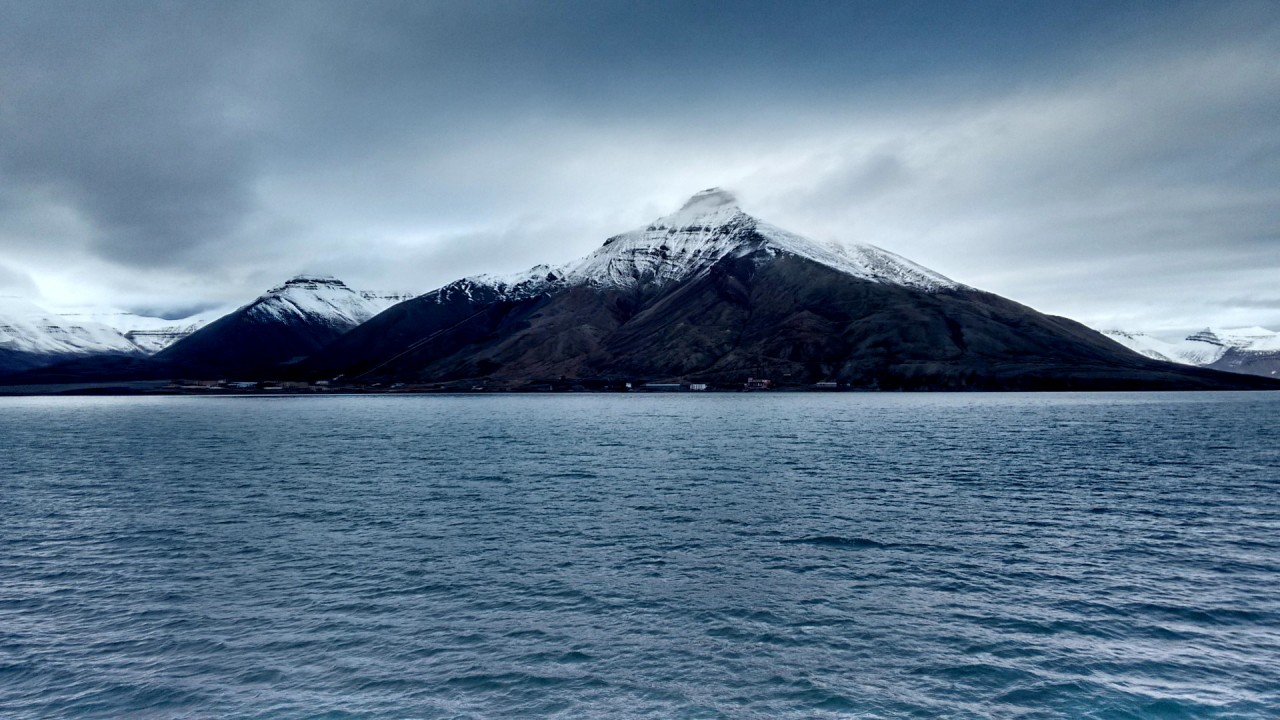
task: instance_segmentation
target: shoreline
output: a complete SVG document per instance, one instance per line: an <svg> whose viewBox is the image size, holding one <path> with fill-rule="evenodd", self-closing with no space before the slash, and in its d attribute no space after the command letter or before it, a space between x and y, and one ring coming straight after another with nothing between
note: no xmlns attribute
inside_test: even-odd
<svg viewBox="0 0 1280 720"><path fill-rule="evenodd" d="M1273 388L1216 389L1199 387L1178 388L1126 387L1102 388L878 388L857 387L817 388L798 386L773 387L768 389L710 388L700 390L631 388L627 389L571 388L559 389L504 387L482 388L448 387L406 387L392 388L366 387L301 388L174 388L171 384L157 381L138 381L126 383L78 383L0 386L0 398L9 397L194 397L217 398L265 397L282 398L352 396L450 395L455 396L570 395L645 395L804 394L993 394L1010 393L1027 394L1084 393L1096 394L1137 392L1148 393L1177 392L1275 392Z"/></svg>

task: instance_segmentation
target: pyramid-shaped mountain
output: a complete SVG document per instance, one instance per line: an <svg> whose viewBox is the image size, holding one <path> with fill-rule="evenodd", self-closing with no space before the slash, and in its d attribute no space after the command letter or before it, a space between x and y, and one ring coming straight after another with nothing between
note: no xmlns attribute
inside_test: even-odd
<svg viewBox="0 0 1280 720"><path fill-rule="evenodd" d="M325 276L298 276L270 290L252 302L188 335L155 355L156 361L197 374L242 375L249 376L278 375L281 368L306 358L372 317L399 298L387 298L354 291L338 279Z"/></svg>
<svg viewBox="0 0 1280 720"><path fill-rule="evenodd" d="M349 380L450 383L483 380L511 386L539 382L678 381L731 385L753 376L795 386L830 380L861 388L1003 389L1165 387L1227 387L1249 382L1213 371L1179 367L1142 357L1075 321L1043 314L996 295L969 288L874 245L830 246L787 232L744 213L731 194L714 188L694 195L679 211L633 231L612 237L588 257L560 267L539 266L513 277L469 277L395 306L337 339L303 365L315 377L340 375Z"/></svg>

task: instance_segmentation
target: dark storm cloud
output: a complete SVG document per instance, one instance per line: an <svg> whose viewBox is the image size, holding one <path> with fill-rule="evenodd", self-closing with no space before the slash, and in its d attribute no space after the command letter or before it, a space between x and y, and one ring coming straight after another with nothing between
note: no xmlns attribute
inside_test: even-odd
<svg viewBox="0 0 1280 720"><path fill-rule="evenodd" d="M755 102L741 113L777 113L779 105L811 102L810 92L832 93L822 104L911 75L950 79L1015 58L1070 14L992 7L951 15L907 2L857 8L774 3L740 4L524 3L47 3L6 3L3 30L3 166L9 179L52 187L96 226L95 246L108 257L131 264L180 258L185 247L228 235L252 207L252 184L263 163L304 168L427 138L437 147L474 136L478 128L498 133L538 114L627 117L636 112L652 122L698 125L722 103ZM947 41L945 34L986 34L983 44Z"/></svg>
<svg viewBox="0 0 1280 720"><path fill-rule="evenodd" d="M1141 297L1168 297L1168 276L1211 296L1276 255L1280 84L1280 7L1270 2L886 2L882 3L372 2L0 2L0 260L35 277L47 294L69 292L153 306L241 298L302 269L340 273L354 284L423 290L468 272L514 270L532 260L561 261L676 204L692 189L731 184L767 219L825 237L882 244L958 277L1055 311L1146 323Z"/></svg>
<svg viewBox="0 0 1280 720"><path fill-rule="evenodd" d="M167 4L154 7L109 3L7 3L0 29L0 82L5 110L0 115L0 167L11 192L26 189L34 202L66 205L92 228L85 242L94 253L125 265L145 265L170 263L192 245L214 241L233 228L251 204L252 148L242 129L229 117L220 86L227 69L221 67L236 49L216 46L210 41L222 35L236 36L240 22L230 22L208 7Z"/></svg>

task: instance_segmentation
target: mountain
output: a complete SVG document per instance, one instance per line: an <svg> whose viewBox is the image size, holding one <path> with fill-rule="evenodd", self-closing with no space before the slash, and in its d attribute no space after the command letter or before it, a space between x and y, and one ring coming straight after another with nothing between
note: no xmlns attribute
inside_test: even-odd
<svg viewBox="0 0 1280 720"><path fill-rule="evenodd" d="M393 307L334 341L302 366L315 377L341 375L349 379L442 382L490 381L507 385L550 381L675 380L731 385L752 377L798 385L831 380L867 388L1028 388L1245 387L1256 383L1207 370L1177 367L1143 358L1072 320L1048 316L998 296L971 288L873 245L827 245L794 234L744 214L731 194L715 188L694 195L680 210L633 231L612 237L586 258L561 266L540 266L511 277L468 277Z"/></svg>
<svg viewBox="0 0 1280 720"><path fill-rule="evenodd" d="M143 315L121 310L93 308L75 308L59 311L59 316L77 322L93 322L113 328L143 353L152 354L161 350L229 312L226 308L213 309L183 318L174 320Z"/></svg>
<svg viewBox="0 0 1280 720"><path fill-rule="evenodd" d="M1132 350L1150 358L1188 365L1201 366L1220 370L1271 377L1280 377L1280 333L1257 327L1228 329L1205 329L1188 336L1180 342L1167 342L1145 334L1118 330L1104 330L1104 334Z"/></svg>
<svg viewBox="0 0 1280 720"><path fill-rule="evenodd" d="M0 301L0 373L14 373L66 362L81 361L88 365L101 361L107 364L124 363L132 367L135 363L124 361L150 355L220 316L223 312L211 311L179 320L170 320L117 310L94 308L69 308L50 310L23 298L3 297Z"/></svg>
<svg viewBox="0 0 1280 720"><path fill-rule="evenodd" d="M1280 377L1280 334L1260 327L1251 327L1220 331L1206 331L1219 341L1224 349L1222 355L1207 366L1215 369L1269 377Z"/></svg>
<svg viewBox="0 0 1280 720"><path fill-rule="evenodd" d="M0 297L0 372L15 372L87 355L131 355L142 354L137 346L112 327L95 321L62 316L22 298Z"/></svg>
<svg viewBox="0 0 1280 720"><path fill-rule="evenodd" d="M168 365L203 373L251 375L276 372L282 366L305 358L401 299L403 295L356 292L335 277L305 275L296 277L270 290L252 302L195 331L157 353L154 359Z"/></svg>

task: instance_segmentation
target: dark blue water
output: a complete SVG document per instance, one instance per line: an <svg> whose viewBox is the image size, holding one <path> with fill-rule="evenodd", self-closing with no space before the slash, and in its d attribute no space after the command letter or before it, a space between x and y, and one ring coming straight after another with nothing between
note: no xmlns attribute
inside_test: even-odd
<svg viewBox="0 0 1280 720"><path fill-rule="evenodd" d="M1273 717L1280 715L1280 394L882 395L755 395L2 399L0 407L0 717L659 718L982 717L1144 718Z"/></svg>

